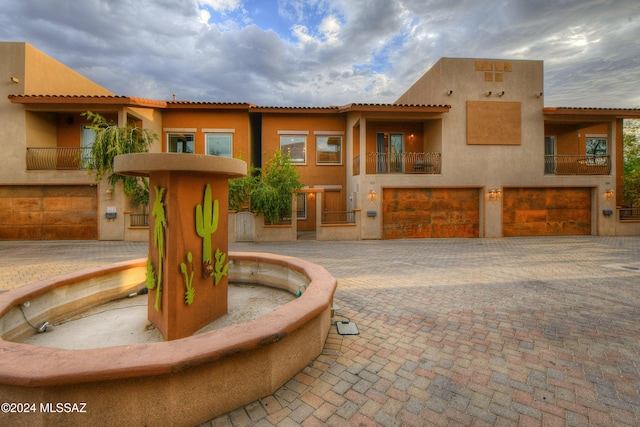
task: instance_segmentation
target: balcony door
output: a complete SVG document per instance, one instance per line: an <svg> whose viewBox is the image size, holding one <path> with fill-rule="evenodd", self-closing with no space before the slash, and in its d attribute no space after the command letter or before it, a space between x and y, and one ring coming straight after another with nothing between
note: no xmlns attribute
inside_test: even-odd
<svg viewBox="0 0 640 427"><path fill-rule="evenodd" d="M377 151L377 173L400 173L404 172L403 151L404 153L404 142L403 135L398 133L393 133L389 134L385 133L377 133L376 137Z"/></svg>
<svg viewBox="0 0 640 427"><path fill-rule="evenodd" d="M94 130L87 127L83 127L82 132L82 167L84 168L91 160L91 151L95 142L96 134Z"/></svg>
<svg viewBox="0 0 640 427"><path fill-rule="evenodd" d="M376 148L377 154L377 173L387 173L386 158L385 154L386 152L386 139L384 133L377 133L377 150Z"/></svg>
<svg viewBox="0 0 640 427"><path fill-rule="evenodd" d="M403 134L389 134L389 147L390 169L391 173L404 173L403 151Z"/></svg>
<svg viewBox="0 0 640 427"><path fill-rule="evenodd" d="M545 174L556 174L556 158L555 160L556 152L556 136L545 136Z"/></svg>

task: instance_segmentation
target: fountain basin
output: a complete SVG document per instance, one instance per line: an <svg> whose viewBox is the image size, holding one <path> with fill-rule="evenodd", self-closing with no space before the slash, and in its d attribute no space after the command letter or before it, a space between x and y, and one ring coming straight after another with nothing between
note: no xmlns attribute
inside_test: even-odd
<svg viewBox="0 0 640 427"><path fill-rule="evenodd" d="M296 258L257 253L232 253L230 257L229 280L238 283L254 283L282 288L294 293L303 289L303 295L256 320L171 341L83 350L68 350L28 345L13 341L33 332L20 311L28 312L30 321L35 327L46 321L53 323L87 308L138 290L144 278L146 260L142 259L79 272L31 284L0 295L0 401L33 404L34 411L27 413L0 413L0 424L23 425L63 424L68 425L196 425L272 393L321 353L331 324L331 305L337 282L323 267ZM62 402L62 412L46 411ZM65 411L66 408L85 409L83 413ZM22 306L27 300L29 308Z"/></svg>

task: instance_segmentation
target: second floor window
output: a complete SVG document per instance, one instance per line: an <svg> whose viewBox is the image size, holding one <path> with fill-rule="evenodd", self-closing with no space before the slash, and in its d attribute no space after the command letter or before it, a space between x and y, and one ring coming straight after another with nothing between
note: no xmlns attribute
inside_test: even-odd
<svg viewBox="0 0 640 427"><path fill-rule="evenodd" d="M316 138L316 164L334 164L338 165L342 164L342 136L322 136L318 135Z"/></svg>
<svg viewBox="0 0 640 427"><path fill-rule="evenodd" d="M184 153L195 153L194 134L167 134L167 152Z"/></svg>
<svg viewBox="0 0 640 427"><path fill-rule="evenodd" d="M205 136L205 149L207 155L211 155L225 157L233 157L232 134L230 133L206 133Z"/></svg>
<svg viewBox="0 0 640 427"><path fill-rule="evenodd" d="M600 136L592 136L586 135L586 146L587 164L604 164L607 160L603 157L607 155L607 138Z"/></svg>
<svg viewBox="0 0 640 427"><path fill-rule="evenodd" d="M302 135L280 135L280 148L283 155L289 154L291 158L291 162L295 164L306 164L306 136Z"/></svg>
<svg viewBox="0 0 640 427"><path fill-rule="evenodd" d="M586 142L586 154L589 156L599 156L607 154L607 140L603 138L599 138L587 137Z"/></svg>

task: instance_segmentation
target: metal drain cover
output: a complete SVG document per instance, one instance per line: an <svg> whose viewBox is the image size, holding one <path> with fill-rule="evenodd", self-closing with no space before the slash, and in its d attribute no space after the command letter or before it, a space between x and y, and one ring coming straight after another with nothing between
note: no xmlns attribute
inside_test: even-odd
<svg viewBox="0 0 640 427"><path fill-rule="evenodd" d="M341 321L337 322L336 321L336 326L338 334L343 335L359 335L359 332L356 324L352 322Z"/></svg>

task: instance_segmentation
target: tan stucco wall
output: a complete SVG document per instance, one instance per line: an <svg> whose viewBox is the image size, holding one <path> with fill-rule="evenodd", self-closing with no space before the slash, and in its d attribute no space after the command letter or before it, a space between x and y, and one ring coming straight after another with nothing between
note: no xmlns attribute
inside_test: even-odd
<svg viewBox="0 0 640 427"><path fill-rule="evenodd" d="M488 60L443 58L396 101L401 104L451 105L450 111L442 115L442 167L440 175L365 175L362 167L360 176L350 179L350 191L358 192L358 201L364 212L362 238L381 238L380 196L382 187L481 187L485 189L484 202L480 204L481 237L502 237L502 203L486 203L486 191L491 188L516 187L560 187L569 186L594 188L596 210L594 232L601 234L615 234L611 219L601 216L602 209L615 208L615 201L605 201L602 196L607 187L614 185L615 166L611 176L557 176L544 174L544 154L545 118L543 114L543 96L536 96L543 92L543 62L535 60ZM497 112L501 106L520 104L521 128L519 145L468 145L467 106L471 103L495 103ZM615 156L615 122L609 125L611 155ZM366 198L371 188L379 195L376 201L370 201ZM377 218L366 217L366 210L378 210ZM360 119L360 134L365 128L368 135L368 123ZM478 68L478 64L490 64L491 72ZM360 149L369 148L361 138ZM354 116L349 121L350 125L358 119Z"/></svg>
<svg viewBox="0 0 640 427"><path fill-rule="evenodd" d="M25 55L25 73L23 77L25 82L25 93L30 94L53 94L76 95L113 95L113 93L104 88L72 69L47 55L43 52L26 43L22 43L24 47Z"/></svg>
<svg viewBox="0 0 640 427"><path fill-rule="evenodd" d="M29 106L30 112L24 105L11 103L7 96L24 94L31 95L47 94L54 95L113 95L108 90L28 44L17 42L0 42L0 77L0 125L5 136L0 142L3 153L3 166L0 170L0 184L95 184L94 178L82 170L48 170L26 171L26 147L80 147L82 127L88 123L76 106L61 105L52 107ZM111 200L107 200L106 192L107 186L104 180L98 188L98 220L99 238L103 240L121 240L125 238L126 226L123 212L133 210L124 199L121 192L116 192ZM162 138L162 113L156 109L111 107L104 111L98 111L108 119L123 124L128 114L140 119L143 127L151 130ZM107 220L104 215L107 206L116 206L118 214L116 220ZM152 146L150 151L161 151L160 139ZM12 82L10 77L15 77L19 83Z"/></svg>
<svg viewBox="0 0 640 427"><path fill-rule="evenodd" d="M13 104L8 100L8 95L33 94L53 94L76 95L84 94L99 95L111 95L109 91L30 45L22 42L0 42L0 117L0 126L3 130L3 137L0 141L0 148L3 154L3 166L0 170L0 183L81 183L93 181L82 171L38 171L26 173L26 146L55 146L56 130L56 116L50 113L25 112L24 105ZM17 79L17 83L12 82L11 77Z"/></svg>
<svg viewBox="0 0 640 427"><path fill-rule="evenodd" d="M0 183L11 182L17 172L23 173L26 166L25 156L26 120L22 106L12 105L7 98L9 94L19 94L24 93L25 53L25 43L17 43L0 42L0 82L0 126L3 132L3 137L0 141L0 148L3 154L3 165L0 169ZM11 77L18 79L18 83L11 82Z"/></svg>

